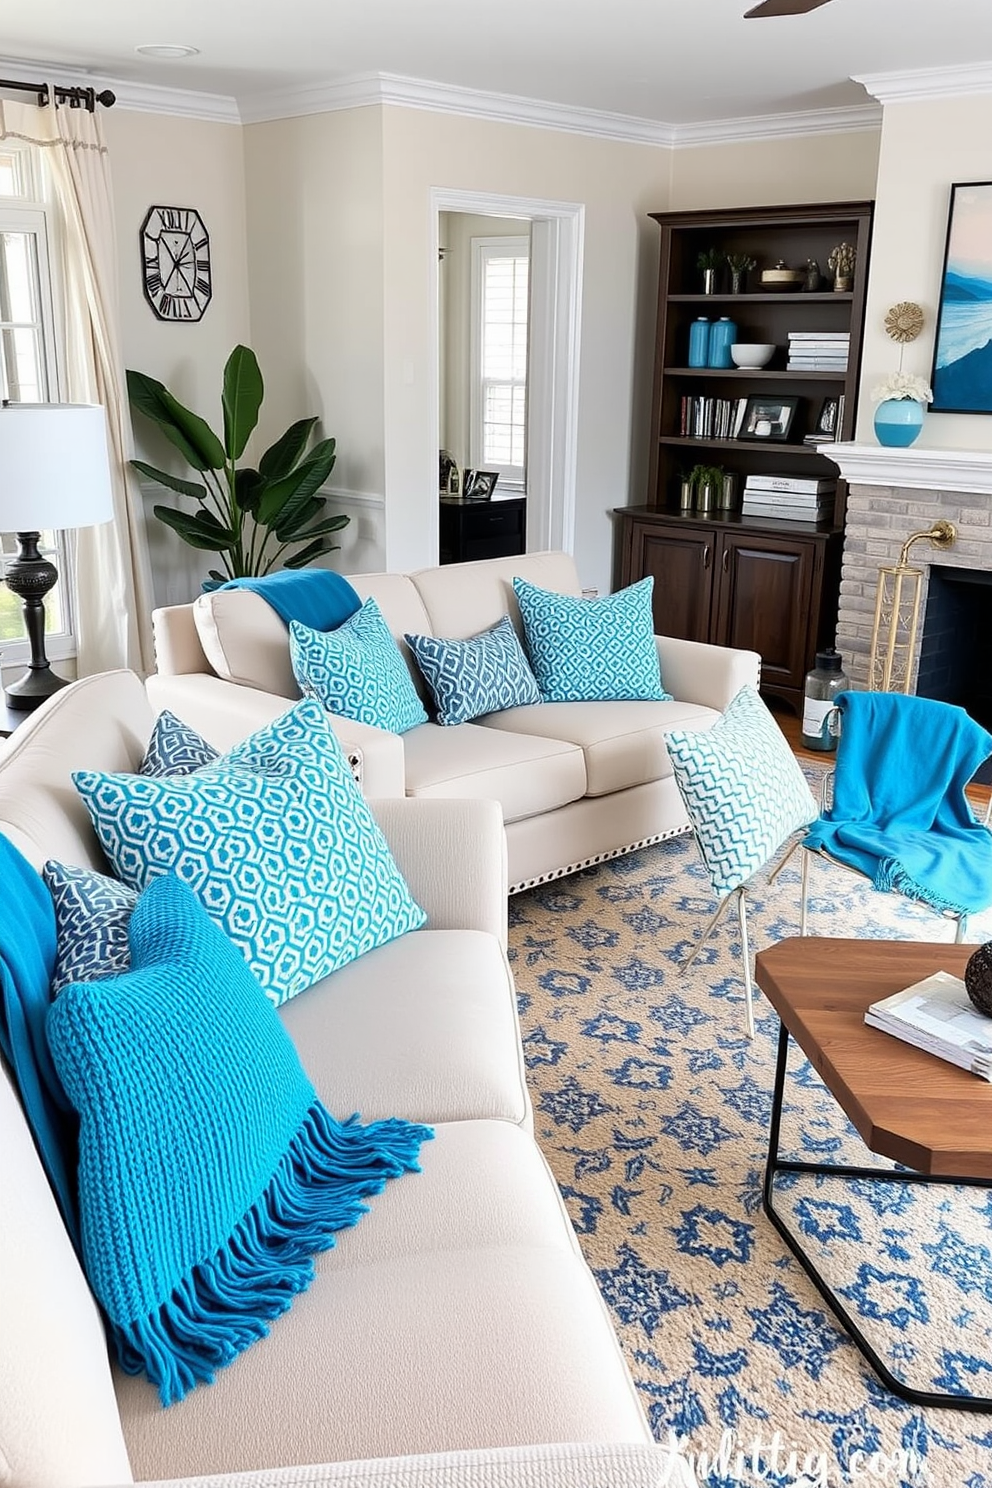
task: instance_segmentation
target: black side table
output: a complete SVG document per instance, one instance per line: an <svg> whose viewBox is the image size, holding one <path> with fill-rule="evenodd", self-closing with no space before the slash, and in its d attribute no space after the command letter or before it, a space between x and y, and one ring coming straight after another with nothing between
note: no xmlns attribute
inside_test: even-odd
<svg viewBox="0 0 992 1488"><path fill-rule="evenodd" d="M500 496L496 494L488 501L467 501L460 498L440 497L439 543L441 564L520 555L526 550L526 497L521 495Z"/></svg>

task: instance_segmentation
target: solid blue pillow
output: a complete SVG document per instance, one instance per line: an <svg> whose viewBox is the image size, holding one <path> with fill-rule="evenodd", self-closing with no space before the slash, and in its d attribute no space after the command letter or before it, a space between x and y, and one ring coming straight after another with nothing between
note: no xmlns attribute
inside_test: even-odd
<svg viewBox="0 0 992 1488"><path fill-rule="evenodd" d="M198 733L169 710L163 710L156 720L152 735L139 769L139 774L159 778L187 774L219 758L218 752Z"/></svg>
<svg viewBox="0 0 992 1488"><path fill-rule="evenodd" d="M495 627L468 640L451 640L425 635L406 634L405 639L431 690L437 710L437 723L444 725L455 725L485 714L540 702L540 693L509 616L504 616Z"/></svg>
<svg viewBox="0 0 992 1488"><path fill-rule="evenodd" d="M544 702L643 700L666 701L672 697L663 687L653 625L651 598L654 579L650 576L631 586L606 597L585 599L544 590L516 576L513 581L523 623L527 653Z"/></svg>
<svg viewBox="0 0 992 1488"><path fill-rule="evenodd" d="M137 892L116 879L89 869L69 866L50 860L43 866L42 875L52 897L56 926L56 960L50 990L54 997L68 982L92 980L126 970L129 966L128 925L137 900Z"/></svg>
<svg viewBox="0 0 992 1488"><path fill-rule="evenodd" d="M373 598L368 598L356 613L331 632L316 631L295 621L290 623L290 658L296 680L304 696L316 699L331 713L400 734L428 719L398 646Z"/></svg>
<svg viewBox="0 0 992 1488"><path fill-rule="evenodd" d="M93 983L70 983L47 1012L47 1035L55 1067L80 1118L78 1179L83 1259L90 1283L108 1318L123 1369L147 1373L167 1406L248 1347L314 1278L313 1255L333 1245L335 1232L360 1220L364 1196L381 1191L389 1177L416 1170L418 1149L431 1130L399 1121L338 1123L318 1100L290 1039L241 957L175 876L158 878L140 898L130 923L132 972Z"/></svg>
<svg viewBox="0 0 992 1488"><path fill-rule="evenodd" d="M358 956L424 923L426 917L413 900L319 704L306 699L229 751L222 759L187 776L162 779L84 771L73 775L105 852L118 877L139 891L163 873L175 872L240 949L272 1002L280 1004Z"/></svg>

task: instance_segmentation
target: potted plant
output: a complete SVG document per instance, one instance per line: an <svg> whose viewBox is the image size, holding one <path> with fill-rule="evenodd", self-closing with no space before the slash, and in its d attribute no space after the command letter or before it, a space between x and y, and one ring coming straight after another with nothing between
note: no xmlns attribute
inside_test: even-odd
<svg viewBox="0 0 992 1488"><path fill-rule="evenodd" d="M715 247L711 247L699 252L697 259L697 267L703 274L703 293L712 295L715 291L716 272L726 259L723 252Z"/></svg>
<svg viewBox="0 0 992 1488"><path fill-rule="evenodd" d="M698 464L689 472L695 495L695 510L704 513L711 512L716 506L722 489L724 473L722 467Z"/></svg>
<svg viewBox="0 0 992 1488"><path fill-rule="evenodd" d="M213 585L230 578L263 575L278 565L299 569L338 547L327 539L351 520L346 515L324 516L326 498L317 494L335 464L335 439L322 439L306 450L317 417L300 419L263 453L256 467L240 464L249 438L256 426L265 388L256 358L248 347L237 346L224 368L222 393L223 439L203 419L183 406L162 383L144 373L127 370L130 406L155 424L202 480L183 479L138 460L130 461L136 471L197 503L193 513L156 504L153 514L192 547L219 554L222 568L208 571Z"/></svg>
<svg viewBox="0 0 992 1488"><path fill-rule="evenodd" d="M731 293L736 295L744 292L746 286L747 274L757 266L757 261L747 253L731 253L726 256L726 262L731 272Z"/></svg>
<svg viewBox="0 0 992 1488"><path fill-rule="evenodd" d="M874 430L879 443L888 447L909 447L921 432L926 404L932 401L932 391L923 378L899 371L890 374L872 389L871 398L877 405L874 416Z"/></svg>

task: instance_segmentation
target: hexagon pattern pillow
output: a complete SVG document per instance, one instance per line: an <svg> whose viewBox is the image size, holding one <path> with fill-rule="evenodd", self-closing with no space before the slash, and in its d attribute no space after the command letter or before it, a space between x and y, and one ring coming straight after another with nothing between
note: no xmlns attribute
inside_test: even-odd
<svg viewBox="0 0 992 1488"><path fill-rule="evenodd" d="M497 625L477 636L463 640L442 639L428 635L404 635L415 659L431 690L437 709L437 722L442 725L455 725L489 713L541 702L540 693L509 616L503 616Z"/></svg>
<svg viewBox="0 0 992 1488"><path fill-rule="evenodd" d="M425 923L425 915L413 900L319 704L306 699L216 761L191 775L163 779L85 771L73 775L110 863L121 880L139 891L163 873L172 872L191 888L209 914L241 950L270 1000L277 1006L363 953Z"/></svg>
<svg viewBox="0 0 992 1488"><path fill-rule="evenodd" d="M428 720L404 658L375 600L368 597L359 610L331 632L317 631L295 621L290 622L290 660L302 695L318 700L330 713L400 734Z"/></svg>

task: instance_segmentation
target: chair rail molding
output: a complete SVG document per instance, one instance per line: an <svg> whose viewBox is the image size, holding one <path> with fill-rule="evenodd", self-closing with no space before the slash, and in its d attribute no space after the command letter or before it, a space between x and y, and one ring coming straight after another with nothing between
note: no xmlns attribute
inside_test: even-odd
<svg viewBox="0 0 992 1488"><path fill-rule="evenodd" d="M821 451L837 465L843 478L850 484L921 490L973 493L992 496L992 451L940 449L915 446L903 449L853 442L841 442Z"/></svg>

